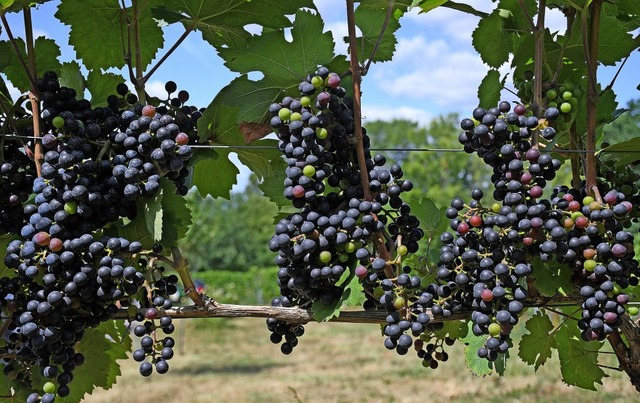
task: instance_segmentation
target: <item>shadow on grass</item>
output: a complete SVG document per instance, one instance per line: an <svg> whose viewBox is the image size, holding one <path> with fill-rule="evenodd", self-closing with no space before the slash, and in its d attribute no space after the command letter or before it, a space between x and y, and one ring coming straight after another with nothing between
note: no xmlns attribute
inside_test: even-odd
<svg viewBox="0 0 640 403"><path fill-rule="evenodd" d="M179 368L171 368L172 374L187 375L222 374L237 374L244 375L261 373L279 365L276 363L236 363L229 365L220 365L220 363L210 362L212 363L201 362L203 363L194 364L187 367Z"/></svg>

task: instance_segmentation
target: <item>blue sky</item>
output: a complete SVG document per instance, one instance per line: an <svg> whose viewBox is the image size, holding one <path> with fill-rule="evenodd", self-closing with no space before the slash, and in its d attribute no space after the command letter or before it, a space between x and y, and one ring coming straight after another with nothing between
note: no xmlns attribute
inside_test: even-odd
<svg viewBox="0 0 640 403"><path fill-rule="evenodd" d="M401 19L401 28L397 31L398 43L393 61L373 65L363 82L363 116L368 120L406 118L426 124L436 115L452 112L468 115L477 105L476 89L489 68L482 63L471 44L471 35L478 22L478 18L453 10L440 8L426 14L418 14L416 10L410 12ZM191 34L178 49L156 73L148 85L149 93L164 94L164 83L169 80L176 81L180 89L187 89L191 93L190 105L207 106L216 93L236 76L225 68L213 48L203 41L198 32ZM58 2L54 1L40 6L33 14L36 36L43 35L56 41L62 48L62 61L74 60L75 52L67 45L69 30L53 18ZM613 87L622 107L628 100L640 97L640 93L636 88L640 79L640 52L634 52ZM325 29L333 32L334 38L343 38L347 32L344 0L316 0L316 4L326 23ZM547 24L552 30L559 30L565 25L560 13L549 12L547 16ZM170 47L182 32L181 26L166 27L165 46ZM15 36L23 36L22 22L18 15L10 14L9 20ZM491 0L476 0L469 3L484 11L492 10ZM607 83L614 76L616 68L600 69L600 79ZM346 53L346 45L339 39L336 51ZM513 96L505 91L503 99L514 100ZM6 39L6 33L2 32L0 39ZM501 70L503 74L509 72L506 67Z"/></svg>

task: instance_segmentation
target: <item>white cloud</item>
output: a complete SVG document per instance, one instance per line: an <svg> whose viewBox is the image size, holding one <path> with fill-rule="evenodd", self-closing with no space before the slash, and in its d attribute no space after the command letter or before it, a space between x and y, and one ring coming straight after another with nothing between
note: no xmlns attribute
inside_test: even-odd
<svg viewBox="0 0 640 403"><path fill-rule="evenodd" d="M441 39L429 42L423 35L407 39L400 38L394 61L378 66L374 73L375 77L374 83L384 92L395 97L409 98L420 101L429 101L448 110L458 110L475 106L476 100L476 89L488 69L482 62L478 55L470 51L464 51Z"/></svg>
<svg viewBox="0 0 640 403"><path fill-rule="evenodd" d="M344 37L348 36L348 29L346 21L334 21L336 22L326 23L325 26L325 31L328 31L332 33L335 44L335 52L338 54L347 54L348 50L348 44L344 41Z"/></svg>
<svg viewBox="0 0 640 403"><path fill-rule="evenodd" d="M375 120L391 121L395 119L404 119L416 122L423 126L427 126L433 118L432 114L426 110L410 106L395 106L391 108L387 106L376 106L363 104L362 108L363 120L363 125L366 127L367 122L377 121Z"/></svg>
<svg viewBox="0 0 640 403"><path fill-rule="evenodd" d="M161 99L165 99L167 95L167 91L165 89L165 82L157 80L153 80L145 83L145 89L148 94L153 97L157 97Z"/></svg>

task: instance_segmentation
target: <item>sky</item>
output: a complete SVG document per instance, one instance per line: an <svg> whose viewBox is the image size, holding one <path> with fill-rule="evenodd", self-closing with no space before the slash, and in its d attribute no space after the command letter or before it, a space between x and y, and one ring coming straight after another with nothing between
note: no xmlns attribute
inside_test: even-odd
<svg viewBox="0 0 640 403"><path fill-rule="evenodd" d="M478 22L478 18L458 11L440 7L428 13L419 14L415 8L400 19L401 27L397 32L398 44L392 61L374 64L363 80L363 119L368 120L391 120L395 118L406 118L427 125L431 119L441 114L456 112L467 117L477 105L477 88L488 70L472 47L471 35ZM164 83L169 80L177 82L180 89L187 89L191 96L188 103L198 106L207 106L217 92L237 76L225 67L213 48L197 32L190 35L170 58L155 73L147 88L152 95L164 95ZM59 2L53 1L40 6L33 14L35 33L55 40L61 47L61 61L75 60L75 52L67 45L69 29L53 18ZM346 53L347 47L341 40L347 33L345 0L315 0L316 5L325 22L325 30L333 33L337 52ZM640 80L640 52L633 52L615 83L614 90L622 107L630 100L640 97L640 93L636 88ZM560 12L548 12L546 21L552 32L565 26ZM165 48L171 46L182 32L181 26L165 27ZM22 22L18 15L10 14L8 20L15 36L23 36ZM482 11L491 11L493 3L489 0L469 0L471 4ZM600 79L607 84L618 70L614 68L599 69ZM240 188L246 183L247 172L244 168L239 176ZM514 96L505 91L502 99L514 100ZM504 74L509 71L506 66L499 71ZM0 40L8 39L3 31ZM165 53L160 50L158 57Z"/></svg>

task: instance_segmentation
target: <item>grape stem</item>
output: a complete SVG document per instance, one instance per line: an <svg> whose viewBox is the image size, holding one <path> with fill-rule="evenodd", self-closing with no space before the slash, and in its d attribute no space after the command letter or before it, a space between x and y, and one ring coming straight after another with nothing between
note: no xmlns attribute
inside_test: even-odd
<svg viewBox="0 0 640 403"><path fill-rule="evenodd" d="M590 4L592 5L590 26L588 23L588 8L582 12L581 18L582 24L582 33L583 45L587 67L587 75L588 79L586 112L587 116L586 146L589 151L586 154L586 164L585 168L586 188L587 192L601 203L602 199L597 189L596 174L596 160L594 151L596 147L597 104L599 96L597 85L597 75L598 52L600 19L602 7L602 0L595 0Z"/></svg>
<svg viewBox="0 0 640 403"><path fill-rule="evenodd" d="M37 176L41 177L42 164L44 160L43 144L39 140L42 134L40 115L40 92L35 84L35 81L31 81L29 97L31 104L31 109L33 120L33 134L36 139L34 142L34 159ZM31 11L30 7L25 7L23 11L25 31L25 39L27 50L29 77L37 77L36 55L34 49L33 32L31 15Z"/></svg>
<svg viewBox="0 0 640 403"><path fill-rule="evenodd" d="M193 27L188 27L183 33L176 41L166 53L155 64L149 71L142 79L142 83L146 83L155 72L168 58L175 50L187 37L193 31Z"/></svg>
<svg viewBox="0 0 640 403"><path fill-rule="evenodd" d="M173 258L173 266L180 278L187 294L190 298L197 306L201 307L205 305L202 295L197 292L196 287L190 274L188 261L182 254L178 247L172 247L171 251Z"/></svg>
<svg viewBox="0 0 640 403"><path fill-rule="evenodd" d="M364 194L364 199L370 201L373 199L370 188L368 172L364 150L364 145L361 121L361 93L360 89L361 79L361 68L358 61L357 50L357 43L354 7L354 0L346 0L349 41L350 69L352 75L353 91L353 108L355 143L357 157L361 180L361 184ZM380 233L374 235L374 246L380 257L386 261L391 260L391 255L387 250L384 238ZM387 278L394 278L394 270L390 265L386 265L384 271Z"/></svg>
<svg viewBox="0 0 640 403"><path fill-rule="evenodd" d="M543 81L542 74L545 54L544 39L545 27L544 22L545 18L546 2L545 0L540 0L537 21L534 27L535 48L534 67L534 104L532 107L534 115L540 118L543 106L542 103L542 85ZM537 149L539 145L539 129L535 129L532 135L532 147ZM522 0L520 0L520 3L524 12L527 12Z"/></svg>

